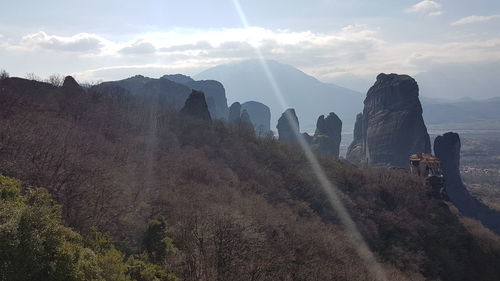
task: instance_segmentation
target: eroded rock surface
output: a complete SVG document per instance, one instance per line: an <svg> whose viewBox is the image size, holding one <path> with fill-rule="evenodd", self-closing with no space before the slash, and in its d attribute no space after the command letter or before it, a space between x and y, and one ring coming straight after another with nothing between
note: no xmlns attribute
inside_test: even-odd
<svg viewBox="0 0 500 281"><path fill-rule="evenodd" d="M356 118L355 126L354 127L353 140L348 149L346 156L346 158L350 161L354 163L361 163L363 158L364 158L363 151L363 130L362 126L363 118L363 114L359 113Z"/></svg>
<svg viewBox="0 0 500 281"><path fill-rule="evenodd" d="M181 112L194 117L197 118L208 121L211 121L211 117L208 108L205 98L204 93L200 91L192 90L192 92L189 96L184 106L181 110Z"/></svg>
<svg viewBox="0 0 500 281"><path fill-rule="evenodd" d="M369 90L365 99L361 125L361 144L353 142L350 155L355 159L360 156L362 162L370 164L379 164L404 167L408 166L408 157L412 154L421 152L426 153L431 153L430 139L422 115L422 108L419 98L419 89L415 80L408 75L388 74L379 74L376 82ZM361 153L353 152L361 148Z"/></svg>
<svg viewBox="0 0 500 281"><path fill-rule="evenodd" d="M339 158L340 144L341 140L342 122L338 116L332 112L325 118L324 114L318 118L316 131L314 135L313 142L313 146L317 152L326 155L334 156Z"/></svg>
<svg viewBox="0 0 500 281"><path fill-rule="evenodd" d="M297 143L298 141L297 137L300 131L299 126L299 122L294 109L290 108L285 111L281 116L278 121L277 128L279 136L279 140L284 142L293 143Z"/></svg>
<svg viewBox="0 0 500 281"><path fill-rule="evenodd" d="M489 228L496 233L500 233L500 212L491 209L470 194L467 189L462 180L460 172L460 159L461 143L458 133L449 132L435 138L434 145L434 151L436 155L440 160L445 182L446 191L451 201L459 210L462 215L474 218L478 220L485 226Z"/></svg>
<svg viewBox="0 0 500 281"><path fill-rule="evenodd" d="M233 123L237 123L240 121L241 113L241 104L238 102L234 102L230 107L229 109L228 122Z"/></svg>
<svg viewBox="0 0 500 281"><path fill-rule="evenodd" d="M250 119L254 127L257 134L266 134L270 131L271 113L270 108L264 104L254 101L250 101L242 104L241 109L247 111L250 117Z"/></svg>

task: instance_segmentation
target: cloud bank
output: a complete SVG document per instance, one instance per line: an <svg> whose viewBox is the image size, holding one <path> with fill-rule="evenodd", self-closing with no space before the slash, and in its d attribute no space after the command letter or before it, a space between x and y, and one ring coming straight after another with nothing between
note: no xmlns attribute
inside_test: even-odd
<svg viewBox="0 0 500 281"><path fill-rule="evenodd" d="M39 58L41 64L57 61L72 68L71 73L84 80L102 80L123 78L140 73L158 77L167 73L183 72L191 75L215 65L256 58L255 48L259 48L264 57L293 65L322 80L331 81L343 76L356 76L370 79L380 72L396 72L414 75L428 70L430 65L442 64L500 62L500 38L477 40L464 39L459 41L433 43L417 42L393 42L382 39L378 31L362 25L352 25L331 33L322 33L307 31L273 30L260 27L203 30L191 29L173 29L169 31L139 34L127 41L114 41L95 34L81 33L66 37L40 32L24 36L19 40L3 40L9 44L6 48L7 57L14 54L25 57L35 56ZM64 64L70 58L70 63Z"/></svg>
<svg viewBox="0 0 500 281"><path fill-rule="evenodd" d="M453 26L464 25L478 23L480 22L484 22L500 18L500 15L480 16L473 15L471 16L465 17L456 21L451 24Z"/></svg>
<svg viewBox="0 0 500 281"><path fill-rule="evenodd" d="M42 31L37 33L25 35L22 39L21 44L28 47L33 47L45 49L50 50L62 51L77 52L89 52L94 53L100 51L104 44L103 39L96 35L85 33L81 33L68 37L49 35Z"/></svg>

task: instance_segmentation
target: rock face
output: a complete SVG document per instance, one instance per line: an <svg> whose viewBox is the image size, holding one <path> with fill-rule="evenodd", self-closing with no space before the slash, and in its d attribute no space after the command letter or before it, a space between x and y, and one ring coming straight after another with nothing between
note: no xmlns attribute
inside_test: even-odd
<svg viewBox="0 0 500 281"><path fill-rule="evenodd" d="M159 98L162 104L179 109L183 106L185 102L192 90L203 91L206 97L206 103L208 104L211 115L216 119L227 119L228 110L225 90L222 84L214 80L196 81L188 76L180 74L165 75L159 79L148 78L141 75L134 76L123 80L107 82L102 83L96 87L106 90L110 90L114 87L119 87L128 91L132 94L150 97Z"/></svg>
<svg viewBox="0 0 500 281"><path fill-rule="evenodd" d="M341 140L342 122L338 116L332 112L325 118L323 114L318 118L317 123L317 128L313 140L313 146L316 151L322 154L332 156L339 157L340 145Z"/></svg>
<svg viewBox="0 0 500 281"><path fill-rule="evenodd" d="M209 107L210 112L214 119L226 120L228 117L228 107L227 103L226 94L224 87L220 82L213 80L208 80L196 81L193 80L182 83L192 89L204 92L207 99L213 100L213 106Z"/></svg>
<svg viewBox="0 0 500 281"><path fill-rule="evenodd" d="M191 92L189 87L164 78L154 79L138 75L133 77L117 81L104 82L97 86L96 86L98 90L107 91L124 89L133 95L146 97L150 102L159 104L162 107L169 107L177 109L181 109L182 108Z"/></svg>
<svg viewBox="0 0 500 281"><path fill-rule="evenodd" d="M184 84L195 81L194 79L193 79L189 76L181 74L173 74L171 75L166 75L162 76L162 78L167 79L174 82L182 84Z"/></svg>
<svg viewBox="0 0 500 281"><path fill-rule="evenodd" d="M252 124L250 117L247 111L248 110L243 109L242 113L241 114L241 118L240 116L241 122L242 122L250 124Z"/></svg>
<svg viewBox="0 0 500 281"><path fill-rule="evenodd" d="M163 79L167 79L174 82L188 86L190 88L198 91L202 91L205 95L211 116L215 119L227 120L228 110L226 95L225 90L223 86L220 82L213 80L205 80L197 81L188 76L180 74L174 74L172 75L166 75L162 76Z"/></svg>
<svg viewBox="0 0 500 281"><path fill-rule="evenodd" d="M242 110L246 110L248 112L251 121L254 127L257 134L265 134L270 131L271 113L269 107L259 102L254 101L250 101L242 104L241 106Z"/></svg>
<svg viewBox="0 0 500 281"><path fill-rule="evenodd" d="M240 121L241 113L241 104L238 102L234 102L230 107L229 109L228 122L233 123L237 123Z"/></svg>
<svg viewBox="0 0 500 281"><path fill-rule="evenodd" d="M461 179L460 170L460 156L461 144L459 136L457 133L448 132L441 136L436 137L434 144L434 151L436 155L440 160L445 182L445 187L451 202L457 207L462 215L474 218L480 221L485 226L489 228L496 233L500 233L500 212L491 209L475 198L469 193Z"/></svg>
<svg viewBox="0 0 500 281"><path fill-rule="evenodd" d="M386 74L379 74L376 82L369 90L365 99L361 125L362 129L361 156L361 161L370 164L380 164L404 167L408 166L408 157L412 154L421 152L431 153L430 139L422 115L422 108L419 99L419 89L415 80L408 75ZM353 150L358 144L352 143Z"/></svg>
<svg viewBox="0 0 500 281"><path fill-rule="evenodd" d="M192 92L186 101L184 106L181 110L181 112L200 119L208 121L211 121L211 117L208 108L205 98L204 93L196 90L192 90Z"/></svg>
<svg viewBox="0 0 500 281"><path fill-rule="evenodd" d="M248 128L251 131L255 130L254 129L254 127L251 121L250 116L246 110L244 108L243 110L240 117L240 126Z"/></svg>
<svg viewBox="0 0 500 281"><path fill-rule="evenodd" d="M286 110L279 119L277 124L277 128L279 136L279 140L284 142L293 143L297 143L298 141L297 137L300 131L299 126L299 122L295 112L295 109L291 108Z"/></svg>
<svg viewBox="0 0 500 281"><path fill-rule="evenodd" d="M363 130L362 126L363 118L363 114L359 113L356 118L355 126L354 127L353 140L348 149L346 156L346 158L350 161L354 163L361 163L363 158Z"/></svg>
<svg viewBox="0 0 500 281"><path fill-rule="evenodd" d="M71 76L66 76L63 83L62 88L65 91L75 91L82 92L84 91L74 78Z"/></svg>

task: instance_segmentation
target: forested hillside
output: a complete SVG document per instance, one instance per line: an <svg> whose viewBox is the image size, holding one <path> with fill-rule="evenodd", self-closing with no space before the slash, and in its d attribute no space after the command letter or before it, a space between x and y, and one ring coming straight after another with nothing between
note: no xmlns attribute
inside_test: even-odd
<svg viewBox="0 0 500 281"><path fill-rule="evenodd" d="M60 256L51 254L45 246L50 244L56 253L72 253L86 251L97 260L96 270L110 268L98 263L112 251L113 260L126 280L332 280L375 280L367 270L314 177L302 153L271 138L257 138L249 127L229 125L222 121L204 121L189 117L171 109L160 92L142 96L132 95L121 88L82 88L71 78L66 78L63 87L17 78L2 78L0 82L0 173L21 180L23 184L1 176L0 193L0 280L35 280L25 276L9 275L12 270L22 265L40 263L60 275L68 266L57 262ZM460 219L447 203L431 197L422 182L402 170L357 167L340 159L320 158L330 180L338 185L342 199L376 257L381 263L389 280L500 280L500 244L498 238L473 221ZM33 255L24 255L24 243L13 245L8 241L30 241L24 235L38 230L45 235L38 236L41 245ZM40 280L121 280L109 275L77 275L61 279L52 279L51 275L38 275ZM56 233L62 233L54 245L44 223L30 223L35 215L42 219L47 212L48 225L57 225ZM81 272L85 259L80 255L72 266ZM106 252L88 241L106 240ZM60 207L54 206L48 194L35 187L44 187ZM44 266L38 274L47 274ZM12 213L15 207L22 211Z"/></svg>

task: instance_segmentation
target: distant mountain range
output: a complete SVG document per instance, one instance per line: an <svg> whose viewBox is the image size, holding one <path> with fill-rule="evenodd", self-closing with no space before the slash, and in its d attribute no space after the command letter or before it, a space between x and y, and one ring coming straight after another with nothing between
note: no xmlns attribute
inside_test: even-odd
<svg viewBox="0 0 500 281"><path fill-rule="evenodd" d="M425 98L421 98L424 111L424 118L427 124L431 126L436 125L452 125L454 130L459 129L500 129L500 98L493 98L485 100L462 99L455 101L442 101ZM494 126L496 122L497 126Z"/></svg>
<svg viewBox="0 0 500 281"><path fill-rule="evenodd" d="M300 124L301 131L310 131L315 129L318 116L334 112L342 119L345 128L353 127L357 113L361 111L363 107L364 94L332 84L324 83L313 77L289 65L270 60L267 63L289 107L295 108ZM237 63L217 66L204 71L193 77L198 80L214 79L220 82L224 85L229 103L237 101L244 102L252 100L261 102L270 107L271 111L271 129L276 130L275 126L280 115L285 110L281 105L259 61L254 59Z"/></svg>
<svg viewBox="0 0 500 281"><path fill-rule="evenodd" d="M334 111L343 121L344 132L352 129L354 125L356 114L362 111L364 101L366 94L355 91L330 83L324 83L292 66L280 63L271 59L266 62L289 107L295 108L297 113L302 131L310 131L314 129L318 116ZM284 111L261 65L259 60L248 60L243 62L221 65L208 69L194 76L198 80L211 79L219 81L224 85L229 103L237 101L242 102L253 100L261 102L270 107L272 116L271 129L275 130L275 126L280 115ZM472 129L477 128L478 124L485 124L481 127L488 127L500 120L499 110L500 106L500 98L494 98L486 100L463 99L455 101L435 99L423 97L421 92L421 100L423 107L426 124L431 125L448 125L453 124L464 129ZM419 83L420 89L426 89L425 81Z"/></svg>

